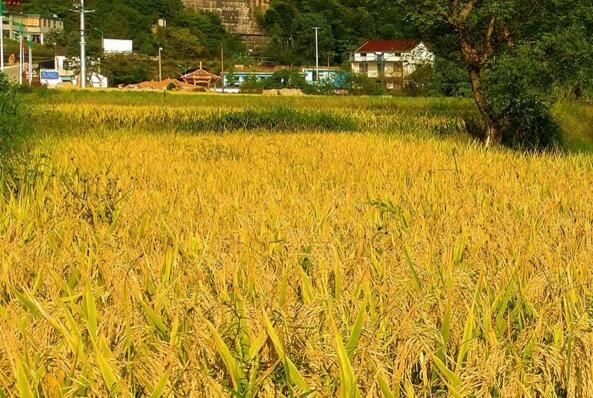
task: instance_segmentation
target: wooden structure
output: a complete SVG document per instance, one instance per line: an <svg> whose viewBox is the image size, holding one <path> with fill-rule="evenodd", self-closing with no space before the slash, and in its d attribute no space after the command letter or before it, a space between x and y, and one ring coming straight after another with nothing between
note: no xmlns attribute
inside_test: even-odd
<svg viewBox="0 0 593 398"><path fill-rule="evenodd" d="M196 70L181 76L180 79L185 83L192 86L199 87L209 90L220 80L220 77L209 72L202 68L200 64L200 68Z"/></svg>

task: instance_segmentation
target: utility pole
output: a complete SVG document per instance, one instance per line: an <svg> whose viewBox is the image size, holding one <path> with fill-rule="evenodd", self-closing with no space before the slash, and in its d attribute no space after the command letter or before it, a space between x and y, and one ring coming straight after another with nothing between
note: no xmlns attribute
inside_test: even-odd
<svg viewBox="0 0 593 398"><path fill-rule="evenodd" d="M84 0L80 0L80 53L81 75L81 88L86 88L86 52L85 29L85 19Z"/></svg>
<svg viewBox="0 0 593 398"><path fill-rule="evenodd" d="M24 52L23 44L24 28L22 15L21 13L21 17L19 27L19 84L21 85L23 84L23 80L24 64L23 66Z"/></svg>
<svg viewBox="0 0 593 398"><path fill-rule="evenodd" d="M222 93L226 92L225 91L225 86L224 67L224 43L221 43L221 69L222 87Z"/></svg>
<svg viewBox="0 0 593 398"><path fill-rule="evenodd" d="M319 54L318 35L319 27L315 27L313 28L315 31L315 40L316 60L316 80L319 84Z"/></svg>
<svg viewBox="0 0 593 398"><path fill-rule="evenodd" d="M86 88L87 79L86 68L86 51L85 28L85 14L88 13L94 12L93 10L89 10L85 9L84 0L80 0L80 4L75 5L76 10L72 10L80 13L80 64L81 68L80 72L81 76L80 75L81 88Z"/></svg>
<svg viewBox="0 0 593 398"><path fill-rule="evenodd" d="M4 28L4 1L0 0L0 71L4 72L4 36L3 32Z"/></svg>
<svg viewBox="0 0 593 398"><path fill-rule="evenodd" d="M159 45L158 52L159 70L159 82L162 82L162 53L163 47L160 47Z"/></svg>
<svg viewBox="0 0 593 398"><path fill-rule="evenodd" d="M33 77L33 70L32 65L33 59L32 55L33 41L31 36L28 36L27 40L28 52L28 82L30 86L32 85Z"/></svg>

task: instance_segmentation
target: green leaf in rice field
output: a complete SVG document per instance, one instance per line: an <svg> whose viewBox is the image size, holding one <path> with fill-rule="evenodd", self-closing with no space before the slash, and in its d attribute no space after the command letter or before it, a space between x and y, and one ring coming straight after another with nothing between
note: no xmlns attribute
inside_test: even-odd
<svg viewBox="0 0 593 398"><path fill-rule="evenodd" d="M383 374L379 373L378 373L376 377L376 380L382 393L384 398L399 398L399 389L396 390L396 393L393 392L390 387L388 382L385 378Z"/></svg>
<svg viewBox="0 0 593 398"><path fill-rule="evenodd" d="M234 390L237 391L239 390L239 385L245 378L243 371L239 364L232 354L231 351L215 328L210 322L206 320L206 324L208 327L215 340L215 345L220 356L224 363L233 385Z"/></svg>
<svg viewBox="0 0 593 398"><path fill-rule="evenodd" d="M249 348L248 357L248 361L252 361L256 359L259 354L261 350L264 346L266 342L268 337L265 331L263 331L260 335L255 338Z"/></svg>
<svg viewBox="0 0 593 398"><path fill-rule="evenodd" d="M87 284L83 298L83 312L86 317L87 325L88 330L91 338L96 339L98 335L98 318L95 300L93 295L89 284Z"/></svg>
<svg viewBox="0 0 593 398"><path fill-rule="evenodd" d="M160 378L158 382L153 390L152 394L149 396L152 398L159 398L163 396L166 387L170 377L171 373L171 368L168 368Z"/></svg>
<svg viewBox="0 0 593 398"><path fill-rule="evenodd" d="M291 360L285 353L282 343L278 335L265 311L263 313L264 324L270 339L277 353L279 358L284 364L285 371L287 378L297 386L301 390L305 392L310 392L311 390L307 382Z"/></svg>
<svg viewBox="0 0 593 398"><path fill-rule="evenodd" d="M34 398L33 389L29 382L27 373L26 369L26 365L21 355L19 355L16 360L15 373L16 380L19 397L24 398Z"/></svg>
<svg viewBox="0 0 593 398"><path fill-rule="evenodd" d="M101 337L96 341L95 339L91 339L93 346L97 363L102 376L105 383L110 393L112 394L116 392L118 387L118 381L117 372L108 361L113 358L113 355Z"/></svg>
<svg viewBox="0 0 593 398"><path fill-rule="evenodd" d="M366 313L366 298L361 304L358 314L352 329L351 334L347 342L346 347L347 352L349 361L352 362L361 337L363 328L364 320Z"/></svg>
<svg viewBox="0 0 593 398"><path fill-rule="evenodd" d="M29 298L26 294L22 293L15 289L13 289L13 292L16 297L27 310L37 317L42 318L49 318L49 315L45 312L41 306L35 299Z"/></svg>
<svg viewBox="0 0 593 398"><path fill-rule="evenodd" d="M463 365L465 361L471 345L474 333L476 322L475 309L476 311L476 297L479 291L476 291L476 295L474 296L474 300L471 307L468 307L468 313L466 319L464 328L463 339L460 345L457 357L456 364L456 369L462 369Z"/></svg>
<svg viewBox="0 0 593 398"><path fill-rule="evenodd" d="M442 321L441 332L441 337L440 346L437 352L437 355L442 362L446 364L446 354L450 338L451 331L452 313L452 305L450 297L445 297L445 308Z"/></svg>
<svg viewBox="0 0 593 398"><path fill-rule="evenodd" d="M54 318L49 315L43 308L39 302L33 298L29 297L26 293L22 293L15 289L12 289L13 293L25 308L37 317L46 319L54 328L60 332L64 333L65 330L62 324Z"/></svg>
<svg viewBox="0 0 593 398"><path fill-rule="evenodd" d="M415 263L413 262L407 249L405 247L404 249L404 256L406 263L407 264L411 274L418 289L422 291L423 287L417 271Z"/></svg>
<svg viewBox="0 0 593 398"><path fill-rule="evenodd" d="M449 393L455 398L461 398L462 396L459 391L462 384L462 382L458 375L448 368L446 364L442 361L435 355L431 353L429 353L437 368L442 380L444 381L448 388Z"/></svg>
<svg viewBox="0 0 593 398"><path fill-rule="evenodd" d="M340 370L341 387L340 392L340 398L360 398L361 395L351 362L348 357L348 354L344 346L341 335L334 325L334 330L337 354L339 362Z"/></svg>
<svg viewBox="0 0 593 398"><path fill-rule="evenodd" d="M241 356L244 360L248 358L251 345L251 340L248 327L247 320L248 316L244 300L242 296L239 286L238 276L236 272L233 277L234 295L234 300L236 312L239 319L240 344L241 350Z"/></svg>
<svg viewBox="0 0 593 398"><path fill-rule="evenodd" d="M161 316L139 297L138 299L145 315L148 320L152 325L159 333L164 340L169 340L169 329L165 323L162 319Z"/></svg>
<svg viewBox="0 0 593 398"><path fill-rule="evenodd" d="M286 303L288 286L288 270L285 268L283 272L279 290L279 306L283 308Z"/></svg>
<svg viewBox="0 0 593 398"><path fill-rule="evenodd" d="M301 276L301 290L303 301L306 304L311 303L314 298L313 287L310 279L306 272L301 268L299 267L298 271Z"/></svg>

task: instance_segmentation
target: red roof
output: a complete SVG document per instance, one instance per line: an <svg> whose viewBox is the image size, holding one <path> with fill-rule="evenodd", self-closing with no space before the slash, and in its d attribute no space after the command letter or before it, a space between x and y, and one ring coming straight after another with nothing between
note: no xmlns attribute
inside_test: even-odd
<svg viewBox="0 0 593 398"><path fill-rule="evenodd" d="M416 47L421 43L419 40L407 39L401 39L399 40L372 40L365 42L360 48L356 50L357 53L364 52L372 53L373 52L407 52L412 50Z"/></svg>

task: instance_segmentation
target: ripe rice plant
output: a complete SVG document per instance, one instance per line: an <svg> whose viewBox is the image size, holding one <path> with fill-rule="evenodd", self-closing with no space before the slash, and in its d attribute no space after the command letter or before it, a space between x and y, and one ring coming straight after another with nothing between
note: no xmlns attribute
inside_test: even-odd
<svg viewBox="0 0 593 398"><path fill-rule="evenodd" d="M38 134L26 158L0 174L0 338L0 396L34 396L355 397L584 397L593 392L592 271L588 265L593 248L593 208L588 200L593 180L591 154L524 154L503 150L487 150L454 132L435 135L434 125L462 124L461 115L428 109L398 113L397 109L417 106L402 100L345 99L344 108L336 98L295 99L294 110L263 109L263 100L250 108L242 100L204 96L180 105L178 97L161 106L123 104L125 97L114 97L109 113L103 96L82 93L78 106L39 101ZM166 123L191 123L193 116L233 119L237 115L269 115L277 111L294 118L294 134L276 134L258 122L241 128L207 129L201 134L178 134L184 129ZM312 126L306 110L325 100L338 123L356 123L356 132ZM144 121L167 120L150 132ZM70 116L70 130L62 129Z"/></svg>

